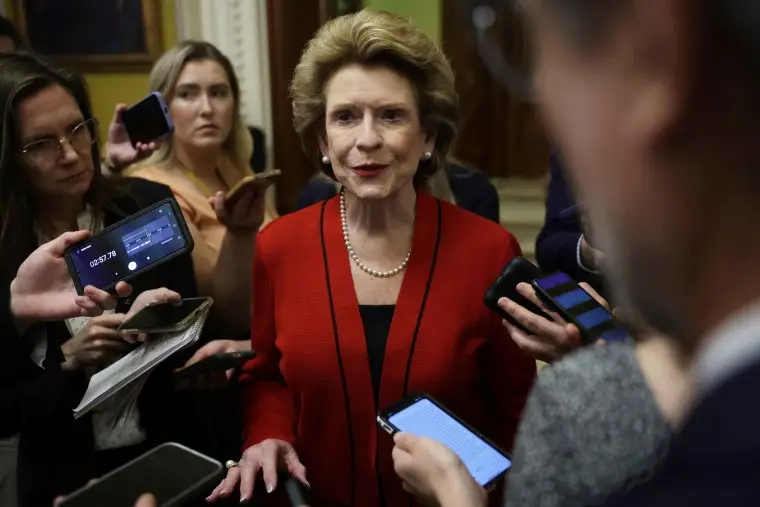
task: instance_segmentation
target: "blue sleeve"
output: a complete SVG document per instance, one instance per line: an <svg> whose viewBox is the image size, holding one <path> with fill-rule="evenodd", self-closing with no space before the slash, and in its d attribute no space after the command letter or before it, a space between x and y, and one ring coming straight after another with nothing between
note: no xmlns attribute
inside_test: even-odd
<svg viewBox="0 0 760 507"><path fill-rule="evenodd" d="M556 153L552 153L550 160L550 178L545 205L546 209L545 223L537 238L536 245L536 258L539 265L545 272L558 271L563 271L578 281L585 281L598 290L601 286L601 277L589 272L579 266L577 260L577 247L583 232L582 223L578 210L573 208L576 203L564 175L564 170Z"/></svg>
<svg viewBox="0 0 760 507"><path fill-rule="evenodd" d="M307 207L318 202L326 200L335 196L337 192L336 183L331 180L319 179L316 178L309 181L303 189L298 197L296 209L299 210Z"/></svg>

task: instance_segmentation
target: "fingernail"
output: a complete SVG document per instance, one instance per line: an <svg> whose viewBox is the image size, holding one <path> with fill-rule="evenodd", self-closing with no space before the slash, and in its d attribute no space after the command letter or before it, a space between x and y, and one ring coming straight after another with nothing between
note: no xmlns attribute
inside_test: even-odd
<svg viewBox="0 0 760 507"><path fill-rule="evenodd" d="M311 489L310 483L307 481L305 481L305 484L307 488Z"/></svg>
<svg viewBox="0 0 760 507"><path fill-rule="evenodd" d="M222 491L218 494L221 494L219 495L223 497L227 495L226 491L222 490L224 491Z"/></svg>
<svg viewBox="0 0 760 507"><path fill-rule="evenodd" d="M271 493L274 489L274 488L271 484L267 483L266 485L266 489L267 493Z"/></svg>
<svg viewBox="0 0 760 507"><path fill-rule="evenodd" d="M248 499L248 498L244 496L240 498L240 502L241 504L246 503L247 503Z"/></svg>

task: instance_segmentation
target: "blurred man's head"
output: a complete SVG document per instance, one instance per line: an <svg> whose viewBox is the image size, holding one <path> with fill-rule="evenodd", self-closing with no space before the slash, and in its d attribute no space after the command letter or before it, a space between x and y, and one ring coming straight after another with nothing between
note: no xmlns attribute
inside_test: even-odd
<svg viewBox="0 0 760 507"><path fill-rule="evenodd" d="M738 0L520 0L532 29L536 53L534 87L548 126L568 162L577 191L594 224L596 243L609 257L609 270L623 300L635 305L647 321L690 346L708 328L749 299L760 296L760 282L745 290L739 287L758 265L740 259L760 250L760 231L752 228L760 219L760 76L760 14L757 3Z"/></svg>
<svg viewBox="0 0 760 507"><path fill-rule="evenodd" d="M14 52L24 48L23 41L15 27L7 18L0 16L0 53Z"/></svg>

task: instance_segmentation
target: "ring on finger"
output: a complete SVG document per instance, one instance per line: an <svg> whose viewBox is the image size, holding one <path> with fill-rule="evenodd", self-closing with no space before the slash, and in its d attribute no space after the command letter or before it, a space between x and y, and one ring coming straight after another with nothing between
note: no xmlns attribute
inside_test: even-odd
<svg viewBox="0 0 760 507"><path fill-rule="evenodd" d="M229 470L236 467L240 467L240 463L236 461L232 460L228 460L225 464L226 469Z"/></svg>

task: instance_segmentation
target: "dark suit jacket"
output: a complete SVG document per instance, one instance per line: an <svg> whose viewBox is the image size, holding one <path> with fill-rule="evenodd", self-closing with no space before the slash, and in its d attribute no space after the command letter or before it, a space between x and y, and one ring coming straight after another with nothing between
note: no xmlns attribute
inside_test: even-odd
<svg viewBox="0 0 760 507"><path fill-rule="evenodd" d="M473 213L477 214L489 220L500 223L500 210L498 193L485 174L480 171L450 161L445 168L451 188L458 206ZM336 185L332 180L322 179L312 179L304 188L298 198L297 209L302 209L310 205L330 198L337 193Z"/></svg>
<svg viewBox="0 0 760 507"><path fill-rule="evenodd" d="M536 258L539 265L545 272L561 271L569 275L577 281L585 281L600 292L604 292L603 281L600 276L586 271L579 266L577 260L577 246L583 231L582 221L578 212L574 198L564 176L565 171L557 154L552 152L550 159L550 180L546 200L546 213L544 225L540 232L536 242Z"/></svg>
<svg viewBox="0 0 760 507"><path fill-rule="evenodd" d="M43 370L30 360L32 340L18 336L12 323L8 305L9 288L5 286L0 316L3 322L0 339L0 433L6 435L20 432L18 468L19 501L22 506L51 506L54 497L76 489L103 472L95 466L95 452L91 418L86 416L74 422L72 411L78 404L86 389L88 381L83 372L65 373L59 367L64 358L59 345L71 337L63 321L47 324L47 352ZM142 424L147 434L149 446L174 439L191 443L192 424L188 421L186 395L174 392L171 382L171 370L182 364L184 356L173 357L152 373L138 401ZM190 255L183 255L133 280L134 295L151 288L166 287L178 292L184 297L197 296ZM172 195L168 187L144 180L132 179L124 182L129 192L115 203L124 214L106 213L105 225L109 225L153 203Z"/></svg>
<svg viewBox="0 0 760 507"><path fill-rule="evenodd" d="M671 507L678 506L701 507L751 507L760 506L760 410L756 401L760 386L760 363L756 363L720 386L699 403L679 434L672 443L669 453L655 475L650 481L623 495L606 503L605 507Z"/></svg>

